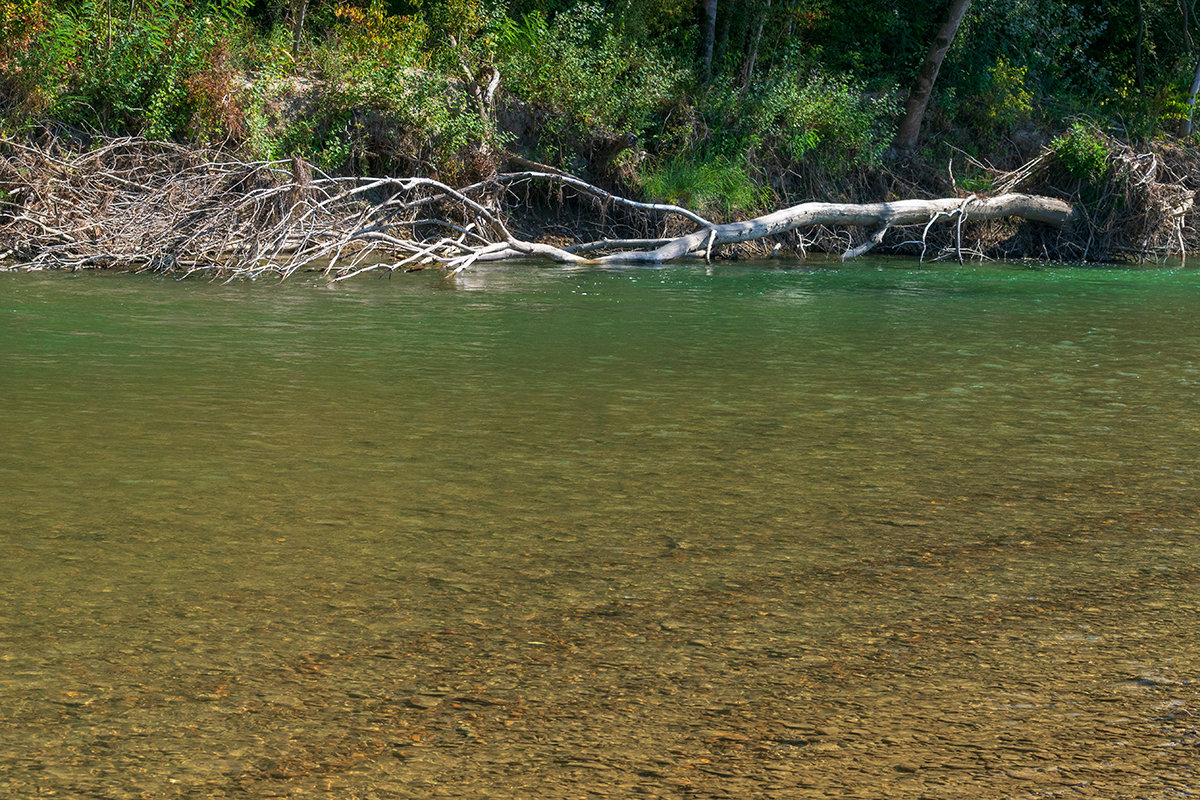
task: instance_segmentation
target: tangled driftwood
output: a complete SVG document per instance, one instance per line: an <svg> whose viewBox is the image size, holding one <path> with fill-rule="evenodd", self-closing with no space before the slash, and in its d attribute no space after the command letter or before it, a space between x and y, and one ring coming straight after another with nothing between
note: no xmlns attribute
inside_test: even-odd
<svg viewBox="0 0 1200 800"><path fill-rule="evenodd" d="M721 246L759 240L814 226L856 227L874 231L864 243L848 249L844 257L856 257L875 246L893 226L918 226L924 235L939 221L955 224L960 240L963 221L1016 217L1060 228L1072 220L1073 206L1061 200L1024 194L860 204L805 203L742 222L716 224L681 206L633 201L562 173L531 170L499 174L459 189L429 178L348 178L327 176L303 161L249 162L167 143L122 137L85 150L38 147L9 140L0 141L0 259L29 268L118 268L245 277L289 276L300 270L319 270L335 281L370 271L436 267L458 271L482 261L530 257L570 263L660 263L690 256L710 257ZM515 229L510 211L529 186L542 186L594 204L604 218L616 210L637 216L660 236L622 236L615 222L591 237Z"/></svg>

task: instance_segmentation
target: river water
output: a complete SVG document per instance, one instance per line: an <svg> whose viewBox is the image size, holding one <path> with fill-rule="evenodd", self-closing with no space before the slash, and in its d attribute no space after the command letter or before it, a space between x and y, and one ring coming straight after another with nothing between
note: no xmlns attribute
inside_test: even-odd
<svg viewBox="0 0 1200 800"><path fill-rule="evenodd" d="M870 262L840 269L736 266L590 271L513 267L449 276L426 273L340 284L208 283L122 275L0 274L0 797L131 798L207 797L470 798L687 797L1189 797L1200 791L1200 482L1200 274L1191 271L955 266Z"/></svg>

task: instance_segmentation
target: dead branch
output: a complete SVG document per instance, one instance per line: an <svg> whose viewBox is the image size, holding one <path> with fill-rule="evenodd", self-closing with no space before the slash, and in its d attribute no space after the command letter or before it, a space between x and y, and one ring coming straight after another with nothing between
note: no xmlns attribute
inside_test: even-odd
<svg viewBox="0 0 1200 800"><path fill-rule="evenodd" d="M847 259L869 252L895 227L956 222L956 252L961 255L964 222L1014 217L1061 228L1074 218L1072 207L1061 200L1014 193L988 198L921 199L869 204L806 203L741 222L716 224L682 206L643 202L619 196L570 175L534 170L499 174L460 189L429 178L332 178L302 161L244 162L225 154L133 138L103 140L88 150L33 145L0 138L0 253L26 269L116 268L253 278L269 275L285 279L299 270L317 270L335 281L370 272L433 267L458 272L480 262L523 258L565 263L660 263L694 255L710 259L722 247L789 235L804 248L803 230L864 228L875 231L864 244L846 250ZM517 214L530 204L517 191L535 184L547 188L551 205L581 204L592 209L559 230L542 223L522 230Z"/></svg>
<svg viewBox="0 0 1200 800"><path fill-rule="evenodd" d="M968 213L963 198L949 198L933 200L904 200L887 203L859 204L805 203L745 221L712 226L675 239L653 250L625 251L601 257L600 262L661 263L680 258L704 246L712 235L714 244L722 245L757 240L780 235L796 229L825 225L883 228L932 222L940 215L970 215L973 219L986 220L1013 216L1062 228L1072 219L1072 205L1057 199L1020 194L1009 194L993 198L975 199Z"/></svg>

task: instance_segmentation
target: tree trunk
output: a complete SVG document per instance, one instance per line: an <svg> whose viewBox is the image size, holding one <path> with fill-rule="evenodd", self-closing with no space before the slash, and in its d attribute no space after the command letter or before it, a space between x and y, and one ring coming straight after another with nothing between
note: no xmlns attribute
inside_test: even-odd
<svg viewBox="0 0 1200 800"><path fill-rule="evenodd" d="M989 198L948 198L929 200L903 200L883 203L853 204L810 202L773 212L751 220L710 226L667 242L652 250L635 250L612 254L597 260L603 263L665 263L717 245L746 242L818 225L868 227L877 228L877 241L882 239L882 232L891 226L929 223L937 218L986 220L1014 216L1062 228L1073 219L1073 209L1070 204L1054 198L1011 193ZM856 248L852 255L861 255L866 249Z"/></svg>
<svg viewBox="0 0 1200 800"><path fill-rule="evenodd" d="M705 85L711 81L717 16L717 0L704 0L703 7L701 57L701 80Z"/></svg>
<svg viewBox="0 0 1200 800"><path fill-rule="evenodd" d="M1137 19L1138 27L1135 50L1135 75L1136 87L1139 94L1144 97L1146 88L1145 81L1144 54L1144 43L1146 32L1144 9L1142 0L1137 1Z"/></svg>
<svg viewBox="0 0 1200 800"><path fill-rule="evenodd" d="M724 13L719 20L716 33L716 40L714 46L714 57L713 61L715 66L722 64L727 49L731 26L732 9L726 4Z"/></svg>
<svg viewBox="0 0 1200 800"><path fill-rule="evenodd" d="M303 33L303 28L308 2L308 0L294 0L293 5L294 27L292 49L292 56L298 55Z"/></svg>
<svg viewBox="0 0 1200 800"><path fill-rule="evenodd" d="M765 8L758 20L745 63L742 76L743 86L748 87L752 79L762 35L766 20L771 8L772 0L767 0Z"/></svg>
<svg viewBox="0 0 1200 800"><path fill-rule="evenodd" d="M1188 108L1189 112L1187 118L1181 121L1180 132L1180 136L1190 136L1193 130L1194 123L1195 109L1198 95L1200 95L1200 63L1198 61L1190 89Z"/></svg>
<svg viewBox="0 0 1200 800"><path fill-rule="evenodd" d="M947 18L935 38L906 102L905 115L899 127L893 146L898 152L909 153L915 151L922 121L943 60L951 45L971 0L952 0Z"/></svg>

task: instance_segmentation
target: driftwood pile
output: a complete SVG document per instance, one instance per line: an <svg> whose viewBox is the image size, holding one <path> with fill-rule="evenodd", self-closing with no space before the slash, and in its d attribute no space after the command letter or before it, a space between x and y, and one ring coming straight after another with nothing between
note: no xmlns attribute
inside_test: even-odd
<svg viewBox="0 0 1200 800"><path fill-rule="evenodd" d="M457 271L485 261L532 257L565 263L660 263L688 257L711 258L729 244L778 241L781 236L821 226L860 229L867 235L845 246L844 257L861 256L902 226L915 232L905 240L925 247L932 227L954 231L953 249L961 260L963 223L1012 217L1059 229L1073 227L1080 214L1064 200L1019 193L1016 186L1040 167L1036 164L998 196L908 200L866 204L805 203L742 222L717 224L688 209L621 198L575 177L550 171L529 170L498 174L460 189L428 178L330 177L303 161L247 162L219 153L135 138L106 139L85 149L0 140L0 262L28 269L110 268L232 277L289 276L299 271L319 271L336 281L366 272L434 268ZM528 204L530 187L591 210L589 225L539 230L528 224L518 225L516 209ZM1178 191L1163 202L1180 212L1171 218L1182 248L1183 204L1190 210L1190 195ZM1145 238L1147 250L1162 250L1162 225ZM1160 184L1142 181L1145 192L1164 194Z"/></svg>
<svg viewBox="0 0 1200 800"><path fill-rule="evenodd" d="M1054 153L1048 150L1016 170L1005 174L996 184L996 191L1012 192L1028 186L1053 186L1057 193L1075 196L1083 201L1075 203L1077 219L1071 236L1060 239L1058 258L1081 261L1164 261L1175 256L1186 263L1187 254L1200 246L1194 224L1196 181L1200 174L1200 155L1175 145L1161 143L1143 152L1094 128L1090 133L1103 143L1108 153L1106 172L1093 182L1083 183L1066 179L1057 165Z"/></svg>

